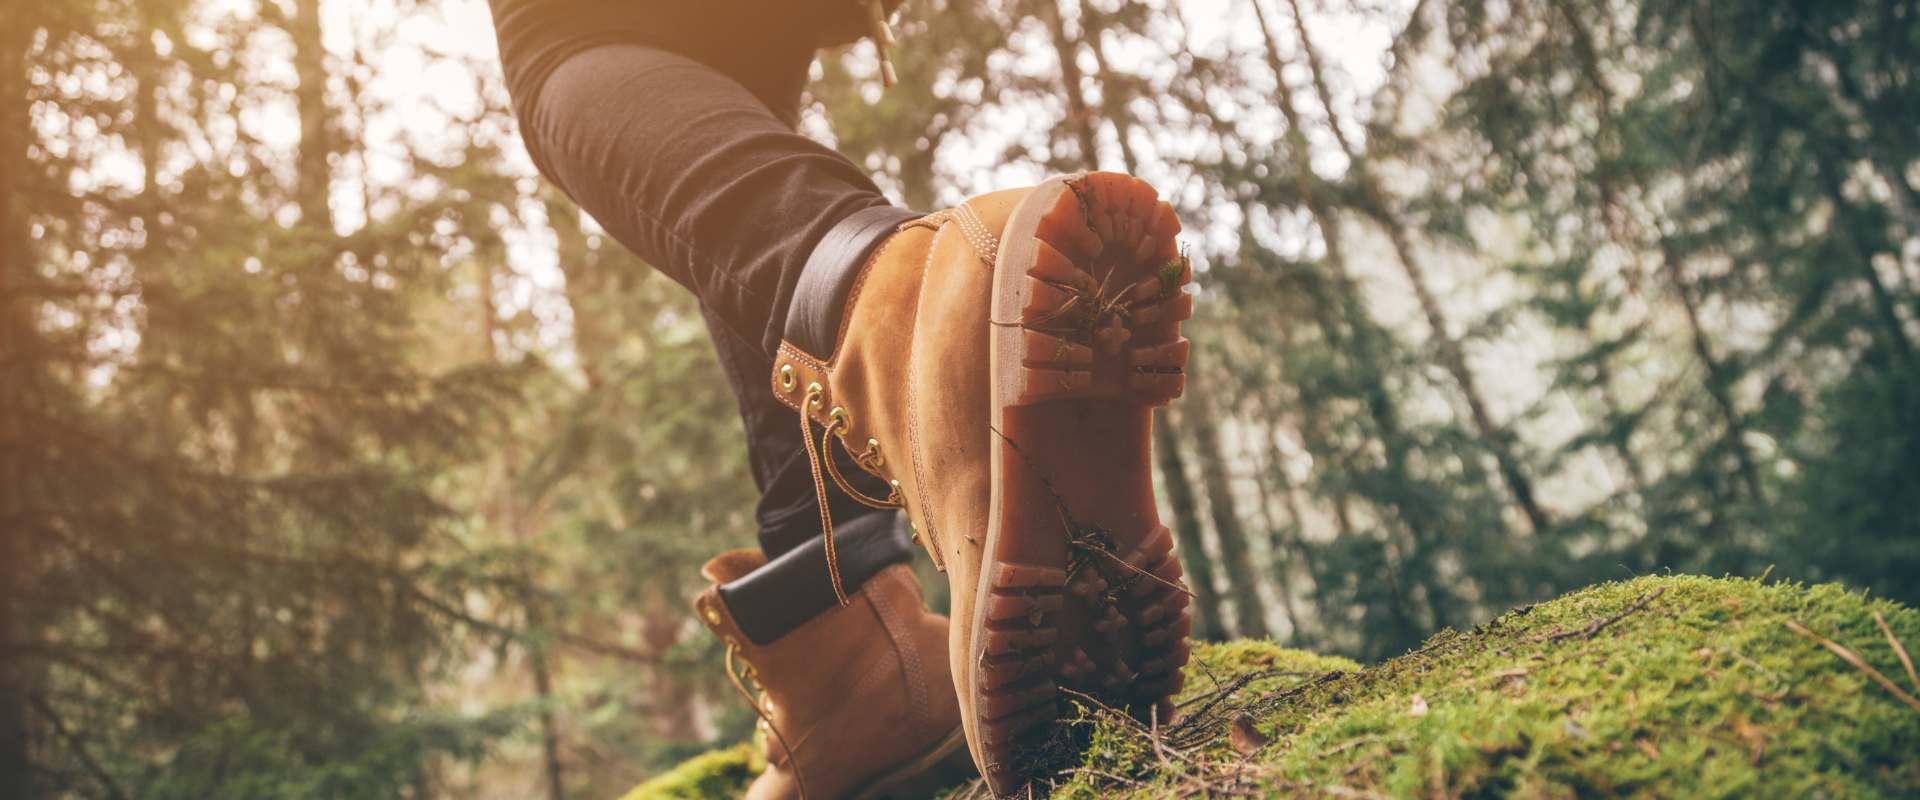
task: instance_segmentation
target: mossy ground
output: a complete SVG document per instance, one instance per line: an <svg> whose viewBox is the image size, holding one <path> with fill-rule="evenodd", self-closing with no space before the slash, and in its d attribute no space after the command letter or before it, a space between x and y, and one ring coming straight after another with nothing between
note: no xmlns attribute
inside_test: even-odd
<svg viewBox="0 0 1920 800"><path fill-rule="evenodd" d="M625 795L621 800L703 800L740 797L752 780L766 765L752 744L742 743L724 749L714 750L684 761L672 769L638 786Z"/></svg>
<svg viewBox="0 0 1920 800"><path fill-rule="evenodd" d="M1439 633L1416 652L1369 667L1254 641L1200 646L1180 699L1182 718L1170 725L1140 726L1099 709L1083 709L1093 741L1082 763L1058 776L1055 797L1277 796L1418 797L1725 796L1920 797L1920 715L1852 665L1786 627L1793 620L1850 648L1909 693L1918 694L1873 617L1877 610L1908 649L1920 649L1920 612L1831 587L1690 577L1660 577L1605 584L1507 614L1473 631ZM697 758L628 795L637 798L734 797L754 768L742 747ZM981 796L978 785L953 794Z"/></svg>

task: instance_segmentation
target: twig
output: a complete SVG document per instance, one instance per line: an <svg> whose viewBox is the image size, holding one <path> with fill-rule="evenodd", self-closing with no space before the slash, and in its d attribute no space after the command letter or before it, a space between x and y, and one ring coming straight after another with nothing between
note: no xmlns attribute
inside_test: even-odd
<svg viewBox="0 0 1920 800"><path fill-rule="evenodd" d="M1860 656L1850 649L1812 631L1792 620L1786 620L1785 625L1791 630L1820 644L1869 677L1893 694L1896 698L1916 711L1920 711L1920 700L1902 690L1888 678L1863 660Z"/></svg>
<svg viewBox="0 0 1920 800"><path fill-rule="evenodd" d="M1607 627L1641 610L1649 603L1663 594L1668 587L1662 586L1641 597L1626 609L1614 615L1593 621L1583 628L1559 631L1538 638L1535 640L1556 641L1577 636L1583 639L1589 639Z"/></svg>
<svg viewBox="0 0 1920 800"><path fill-rule="evenodd" d="M1131 571L1155 581L1174 590L1193 598L1198 597L1193 591L1180 583L1170 581L1122 559L1117 555L1106 549L1095 548L1093 552L1098 552Z"/></svg>
<svg viewBox="0 0 1920 800"><path fill-rule="evenodd" d="M1897 639L1880 612L1876 610L1873 615L1876 622L1903 665L1910 680L1915 686L1916 691L1920 691L1920 675L1916 674L1914 662L1903 644Z"/></svg>
<svg viewBox="0 0 1920 800"><path fill-rule="evenodd" d="M1254 680L1273 676L1267 672L1245 673L1234 679L1232 683L1222 686L1215 680L1216 688L1202 695L1198 695L1183 702L1177 707L1182 708L1195 703L1207 703L1201 710L1185 715L1188 719L1202 717L1216 705Z"/></svg>
<svg viewBox="0 0 1920 800"><path fill-rule="evenodd" d="M1111 715L1128 726L1141 732L1151 735L1151 731L1144 725L1129 715L1116 709L1097 698L1089 694L1064 686L1058 686L1058 691L1068 694L1089 704L1095 711L1104 715Z"/></svg>
<svg viewBox="0 0 1920 800"><path fill-rule="evenodd" d="M1169 772L1176 772L1175 768L1167 757L1159 732L1158 706L1157 702L1150 711L1150 723L1149 736L1156 758L1163 769Z"/></svg>
<svg viewBox="0 0 1920 800"><path fill-rule="evenodd" d="M1114 781L1133 787L1140 788L1144 786L1138 781L1082 765L1076 771L1105 778Z"/></svg>

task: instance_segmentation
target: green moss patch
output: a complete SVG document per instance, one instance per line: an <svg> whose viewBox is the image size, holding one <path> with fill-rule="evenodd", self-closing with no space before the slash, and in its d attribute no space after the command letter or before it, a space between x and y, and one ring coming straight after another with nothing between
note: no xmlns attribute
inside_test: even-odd
<svg viewBox="0 0 1920 800"><path fill-rule="evenodd" d="M1413 797L1728 796L1902 797L1920 795L1920 715L1859 669L1786 626L1792 620L1849 648L1907 693L1919 694L1874 618L1876 611L1908 649L1920 648L1920 612L1846 592L1843 588L1690 577L1660 577L1605 584L1512 612L1469 632L1442 631L1413 653L1369 667L1254 641L1198 646L1173 724L1137 723L1098 707L1080 709L1091 745L1080 763L1056 776L1056 797L1275 796ZM736 797L756 767L743 746L702 756L637 789L630 798ZM978 785L961 788L955 796L983 796Z"/></svg>
<svg viewBox="0 0 1920 800"><path fill-rule="evenodd" d="M681 763L671 770L641 784L627 793L621 800L703 800L739 797L766 764L750 744L744 743L724 749L707 752Z"/></svg>
<svg viewBox="0 0 1920 800"><path fill-rule="evenodd" d="M1057 797L1162 796L1187 792L1407 797L1412 796L1911 796L1920 792L1920 714L1832 653L1786 628L1792 619L1849 647L1897 684L1909 683L1893 649L1872 618L1876 610L1908 647L1920 646L1920 613L1830 587L1688 577L1665 577L1606 584L1513 612L1470 632L1442 632L1416 652L1361 670L1293 678L1290 685L1256 686L1221 701L1214 711L1163 730L1158 753L1148 732L1103 719L1087 762L1115 768L1071 775ZM1190 691L1205 693L1208 682L1189 679Z"/></svg>

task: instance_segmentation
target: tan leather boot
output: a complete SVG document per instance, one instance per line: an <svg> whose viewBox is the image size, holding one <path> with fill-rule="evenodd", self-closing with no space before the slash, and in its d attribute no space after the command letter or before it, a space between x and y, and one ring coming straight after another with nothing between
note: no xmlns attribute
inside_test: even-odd
<svg viewBox="0 0 1920 800"><path fill-rule="evenodd" d="M728 649L728 675L753 700L745 684L756 684L768 769L752 784L746 796L752 800L854 798L922 798L972 777L945 656L947 619L924 609L917 580L906 563L886 567L867 579L845 606L835 605L768 642L756 644L743 627L723 589L767 565L759 550L739 550L714 557L701 571L714 584L694 601L700 617Z"/></svg>
<svg viewBox="0 0 1920 800"><path fill-rule="evenodd" d="M950 579L953 620L950 655L971 752L996 793L1014 793L1067 749L1057 736L1063 686L1165 722L1188 655L1189 610L1171 535L1157 517L1149 464L1151 410L1180 394L1188 346L1178 327L1191 313L1190 270L1174 239L1180 227L1172 209L1136 178L1100 173L1049 179L1039 186L978 196L953 209L902 222L894 209L872 209L841 224L817 247L801 277L773 377L774 394L831 434L863 468L891 482L893 495L866 502L904 505L924 544ZM843 491L853 491L825 459L815 457Z"/></svg>

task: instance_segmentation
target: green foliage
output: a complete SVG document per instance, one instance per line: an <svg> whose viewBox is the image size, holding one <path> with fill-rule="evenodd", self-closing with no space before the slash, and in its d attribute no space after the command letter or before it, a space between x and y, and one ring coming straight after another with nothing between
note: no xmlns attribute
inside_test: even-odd
<svg viewBox="0 0 1920 800"><path fill-rule="evenodd" d="M448 718L420 718L395 721L368 738L340 745L328 762L312 763L300 759L300 751L288 729L264 729L242 719L227 719L187 739L164 772L142 788L143 796L166 800L282 798L394 797L406 794L427 778L426 767L438 756L475 759L483 755L490 740L508 733L519 721L503 715L488 719Z"/></svg>
<svg viewBox="0 0 1920 800"><path fill-rule="evenodd" d="M0 563L0 711L36 733L29 766L0 762L4 782L28 796L256 797L405 796L429 788L438 765L478 761L515 723L511 714L445 712L428 689L506 630L468 609L508 601L509 574L464 519L451 485L509 428L532 376L547 368L537 357L499 357L447 318L443 299L468 284L474 256L498 245L498 142L473 141L453 167L420 161L409 178L445 188L433 196L369 184L366 202L390 204L390 220L345 232L336 223L326 169L345 148L328 137L308 138L297 153L275 152L247 128L222 134L236 115L273 112L270 79L231 58L279 55L304 70L323 61L319 31L302 25L318 4L302 1L265 16L209 28L192 23L194 3L40 5L10 10L0 65L21 95L0 98L9 113L29 109L33 127L7 128L5 160L0 360ZM337 101L297 104L298 120L329 131L345 113Z"/></svg>

